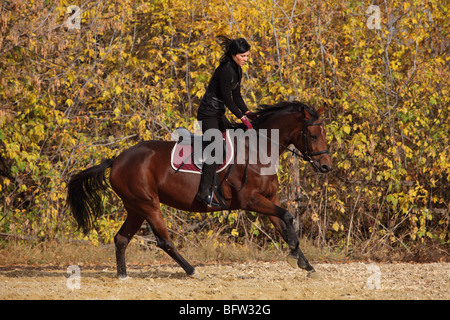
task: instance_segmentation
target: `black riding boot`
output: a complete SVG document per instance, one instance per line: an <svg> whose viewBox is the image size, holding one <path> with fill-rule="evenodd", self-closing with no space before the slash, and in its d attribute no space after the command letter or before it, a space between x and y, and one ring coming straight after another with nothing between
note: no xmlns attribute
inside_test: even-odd
<svg viewBox="0 0 450 320"><path fill-rule="evenodd" d="M215 163L211 164L204 163L202 167L202 174L199 189L197 194L196 199L212 207L222 207L214 198L214 193L218 185L218 177L216 173L217 167L218 169L218 164Z"/></svg>

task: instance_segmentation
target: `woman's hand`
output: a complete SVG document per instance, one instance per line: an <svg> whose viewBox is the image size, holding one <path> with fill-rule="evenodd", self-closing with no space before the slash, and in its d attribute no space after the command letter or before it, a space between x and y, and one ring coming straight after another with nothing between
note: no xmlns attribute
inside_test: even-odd
<svg viewBox="0 0 450 320"><path fill-rule="evenodd" d="M244 114L246 115L248 119L252 120L256 120L258 118L257 114L249 111L248 111Z"/></svg>
<svg viewBox="0 0 450 320"><path fill-rule="evenodd" d="M243 124L245 124L248 130L253 129L253 127L249 120L248 120L247 116L244 115L240 120L241 120Z"/></svg>

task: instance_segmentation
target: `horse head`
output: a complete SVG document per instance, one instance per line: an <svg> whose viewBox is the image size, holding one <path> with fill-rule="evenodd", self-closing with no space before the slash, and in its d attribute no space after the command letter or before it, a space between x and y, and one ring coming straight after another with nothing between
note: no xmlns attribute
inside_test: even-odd
<svg viewBox="0 0 450 320"><path fill-rule="evenodd" d="M280 130L279 144L281 148L289 151L301 157L310 163L317 172L327 173L332 170L331 159L327 148L326 137L326 132L320 117L325 108L325 104L318 111L302 103L293 101L295 102L283 102L273 105L266 105L260 106L257 112L258 118L253 123L255 128L276 128ZM293 144L301 153L301 155L286 146Z"/></svg>
<svg viewBox="0 0 450 320"><path fill-rule="evenodd" d="M310 108L304 108L303 111L296 119L301 123L301 129L293 138L292 144L302 153L303 157L306 161L310 162L315 170L322 173L326 173L332 170L331 160L327 146L326 139L326 132L322 121L319 119L324 110L325 106L324 104L320 109L316 111Z"/></svg>

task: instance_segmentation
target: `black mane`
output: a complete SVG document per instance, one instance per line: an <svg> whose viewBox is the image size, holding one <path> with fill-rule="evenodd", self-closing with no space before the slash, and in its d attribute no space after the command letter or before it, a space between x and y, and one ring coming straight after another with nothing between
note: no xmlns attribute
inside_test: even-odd
<svg viewBox="0 0 450 320"><path fill-rule="evenodd" d="M311 115L314 120L318 119L319 115L315 109L303 103L296 101L288 102L290 101L285 101L270 105L260 105L255 112L258 117L256 120L252 121L252 125L256 128L258 128L260 124L276 114L278 115L282 114L291 113L297 113L302 112L305 110ZM245 128L245 125L236 123L234 126L236 128Z"/></svg>
<svg viewBox="0 0 450 320"><path fill-rule="evenodd" d="M285 101L272 105L262 105L258 107L256 113L259 117L253 122L257 125L275 114L294 113L303 112L305 109L312 117L317 119L318 117L317 111L315 109L308 106L307 105L297 101L289 102Z"/></svg>

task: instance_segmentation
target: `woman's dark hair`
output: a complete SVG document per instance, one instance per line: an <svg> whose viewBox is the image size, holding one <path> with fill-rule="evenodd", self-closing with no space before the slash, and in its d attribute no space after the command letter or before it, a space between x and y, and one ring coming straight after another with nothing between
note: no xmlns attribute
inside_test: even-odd
<svg viewBox="0 0 450 320"><path fill-rule="evenodd" d="M231 58L231 56L249 51L251 46L249 44L244 38L234 39L233 40L221 35L217 37L220 42L221 46L223 47L224 53L222 57L221 58L221 63L223 63L227 61Z"/></svg>

